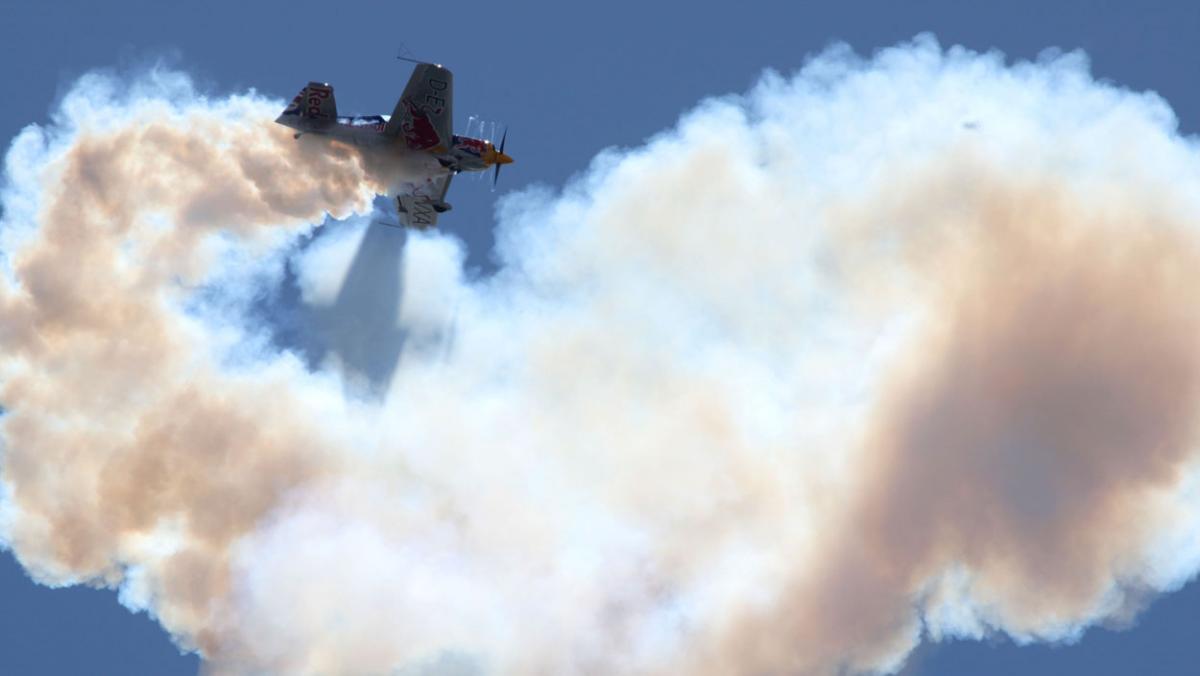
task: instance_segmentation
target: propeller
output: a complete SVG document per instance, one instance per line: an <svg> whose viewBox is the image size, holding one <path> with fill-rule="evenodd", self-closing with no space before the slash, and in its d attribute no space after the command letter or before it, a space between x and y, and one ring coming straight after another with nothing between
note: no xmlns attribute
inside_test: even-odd
<svg viewBox="0 0 1200 676"><path fill-rule="evenodd" d="M509 158L508 161L497 161L495 164L495 168L493 180L493 191L497 183L500 171L502 165L512 161ZM507 126L503 133L501 143L498 149L498 157L507 158L504 154L504 150L507 136Z"/></svg>

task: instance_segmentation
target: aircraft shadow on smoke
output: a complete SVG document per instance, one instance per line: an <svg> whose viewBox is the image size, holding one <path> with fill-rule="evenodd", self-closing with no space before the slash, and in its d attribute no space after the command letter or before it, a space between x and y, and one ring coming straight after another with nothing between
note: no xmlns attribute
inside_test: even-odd
<svg viewBox="0 0 1200 676"><path fill-rule="evenodd" d="M366 384L371 393L384 397L399 363L406 336L398 323L402 293L403 253L406 236L403 231L373 223L367 226L342 285L333 303L325 306L300 305L300 330L310 332L304 340L310 358L319 363L333 354L350 381Z"/></svg>

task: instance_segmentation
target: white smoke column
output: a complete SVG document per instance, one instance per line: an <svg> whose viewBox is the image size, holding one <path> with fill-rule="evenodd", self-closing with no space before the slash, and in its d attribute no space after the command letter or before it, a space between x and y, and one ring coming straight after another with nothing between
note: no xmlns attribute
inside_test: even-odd
<svg viewBox="0 0 1200 676"><path fill-rule="evenodd" d="M117 99L83 82L53 128L23 133L9 154L4 202L7 276L0 299L6 541L43 582L120 585L127 604L152 610L183 645L200 649L214 670L236 673L828 673L894 670L919 640L1002 632L1023 640L1070 640L1094 622L1127 621L1150 595L1181 586L1200 565L1196 468L1200 309L1190 290L1197 279L1200 157L1162 100L1095 82L1078 54L1016 65L921 39L865 60L835 48L789 79L770 74L747 96L708 101L640 149L608 152L560 195L534 190L510 196L501 208L499 273L482 281L463 275L461 245L442 235L409 238L401 319L411 336L385 402L348 400L335 372L312 372L266 347L236 299L273 277L247 250L277 261L304 222L362 207L383 179L369 179L353 156L295 144L268 123L279 107L252 97L206 102L180 86ZM322 274L340 256L323 249L302 264L304 290L331 289ZM106 125L83 124L101 106Z"/></svg>

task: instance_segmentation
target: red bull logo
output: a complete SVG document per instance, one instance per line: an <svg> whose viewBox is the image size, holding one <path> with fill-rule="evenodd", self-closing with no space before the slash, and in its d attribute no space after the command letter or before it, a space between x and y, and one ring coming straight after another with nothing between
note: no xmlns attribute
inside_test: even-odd
<svg viewBox="0 0 1200 676"><path fill-rule="evenodd" d="M315 83L310 83L296 96L285 110L282 115L300 115L310 118L327 118L331 116L321 109L326 100L332 98L332 87Z"/></svg>
<svg viewBox="0 0 1200 676"><path fill-rule="evenodd" d="M454 139L456 149L463 152L473 155L477 157L482 157L487 145L485 141L478 139L467 137L455 136Z"/></svg>
<svg viewBox="0 0 1200 676"><path fill-rule="evenodd" d="M419 108L410 100L404 99L406 118L401 125L401 130L408 146L413 149L424 150L437 146L441 141L425 110Z"/></svg>
<svg viewBox="0 0 1200 676"><path fill-rule="evenodd" d="M319 117L323 116L321 109L324 100L329 98L331 94L331 89L327 87L322 87L310 85L306 90L307 98L307 115L310 117Z"/></svg>

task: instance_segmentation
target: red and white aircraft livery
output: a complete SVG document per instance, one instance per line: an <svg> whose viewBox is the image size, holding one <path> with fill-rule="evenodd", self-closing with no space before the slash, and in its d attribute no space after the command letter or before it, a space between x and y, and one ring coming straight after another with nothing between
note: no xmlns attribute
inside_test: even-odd
<svg viewBox="0 0 1200 676"><path fill-rule="evenodd" d="M404 156L405 162L427 177L423 183L407 183L397 198L397 207L401 220L409 227L424 229L436 225L437 215L452 208L445 200L452 177L462 171L484 171L494 166L497 179L500 167L513 161L504 151L504 137L498 149L489 141L452 134L452 73L440 65L421 63L416 66L392 114L351 117L338 117L332 86L326 83L310 82L275 121L296 130L297 139L302 133L327 136L362 147Z"/></svg>

